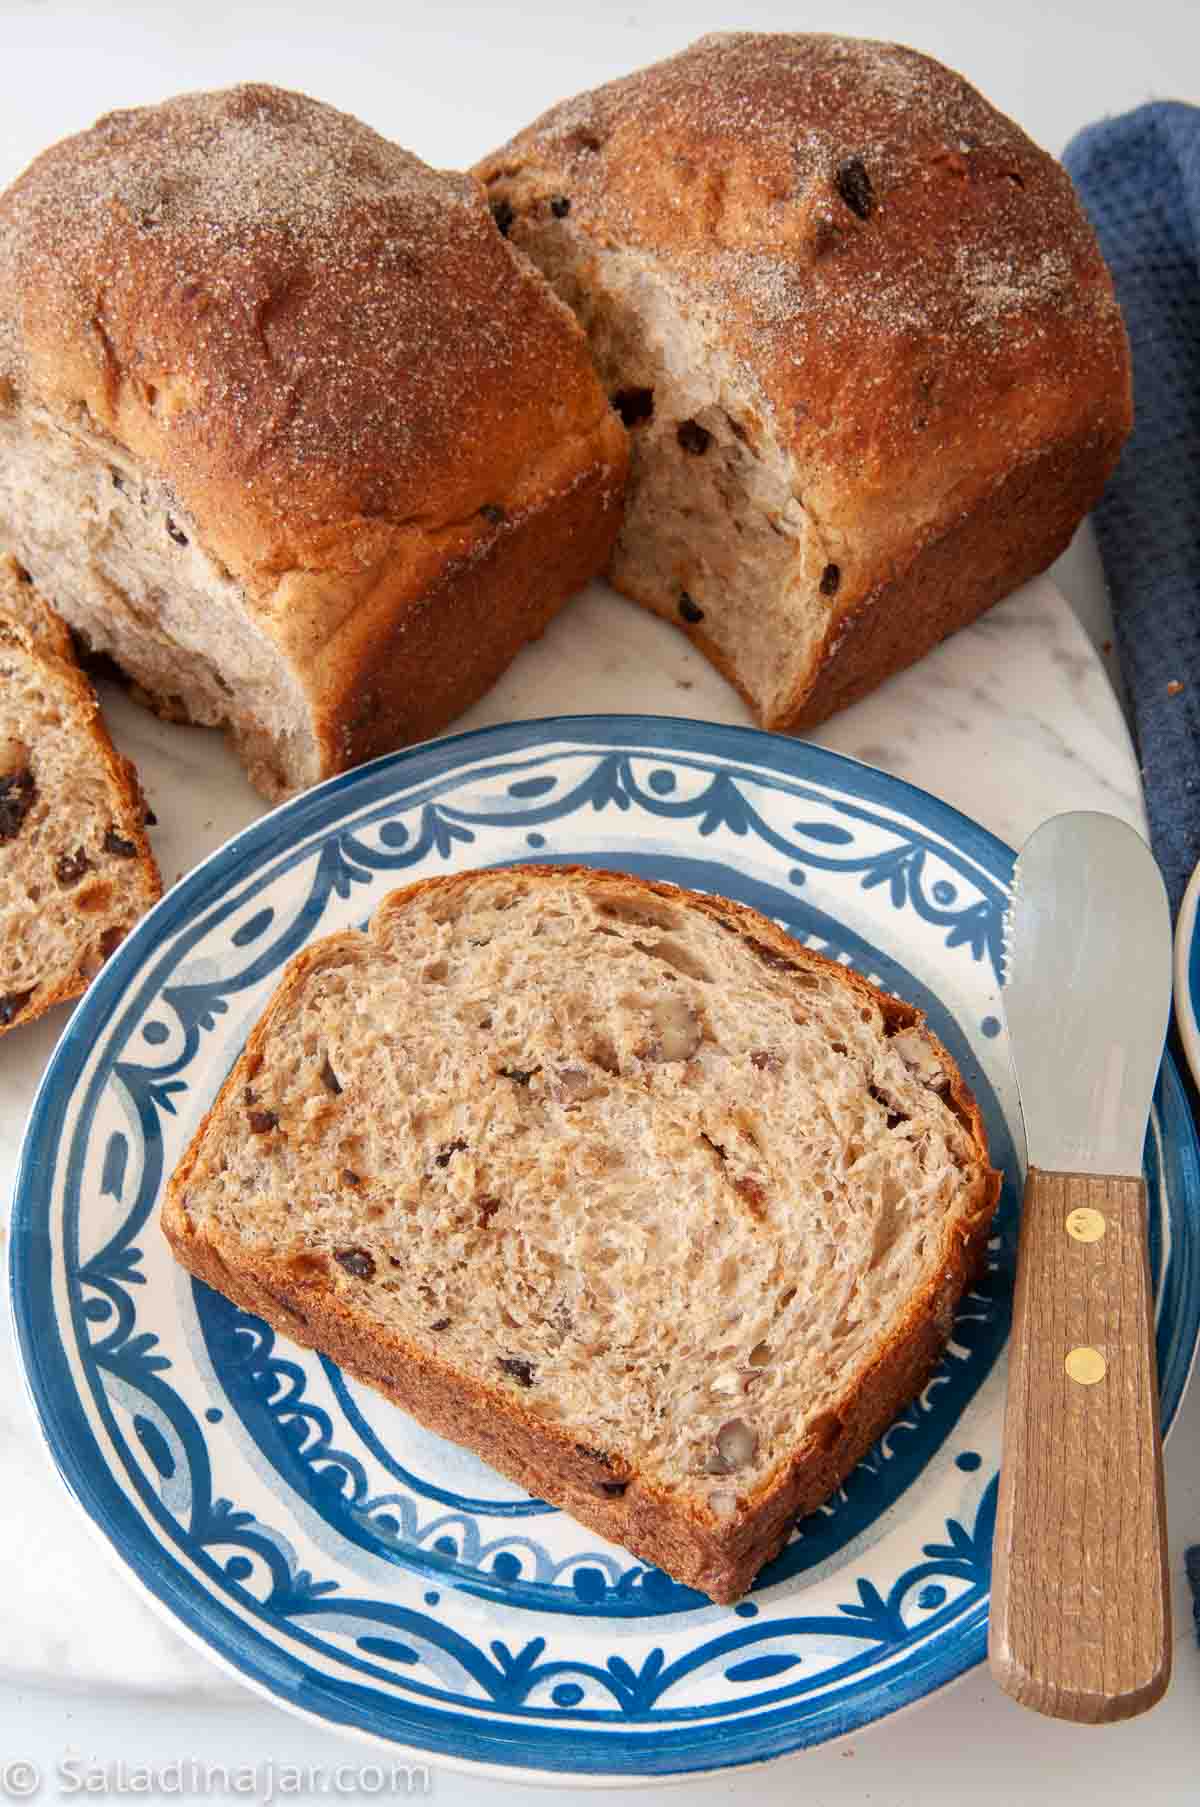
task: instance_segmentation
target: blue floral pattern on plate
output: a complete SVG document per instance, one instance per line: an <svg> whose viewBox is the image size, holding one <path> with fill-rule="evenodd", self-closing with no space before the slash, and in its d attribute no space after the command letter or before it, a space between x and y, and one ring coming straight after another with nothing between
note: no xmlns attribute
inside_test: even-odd
<svg viewBox="0 0 1200 1807"><path fill-rule="evenodd" d="M1175 929L1173 970L1174 1014L1184 1057L1194 1085L1200 1089L1200 927L1197 922L1200 909L1200 864L1193 871L1182 900Z"/></svg>
<svg viewBox="0 0 1200 1807"><path fill-rule="evenodd" d="M72 1019L35 1104L19 1176L12 1235L13 1308L31 1390L50 1448L74 1493L152 1597L234 1669L284 1703L414 1749L508 1775L560 1773L646 1778L750 1762L845 1732L935 1688L983 1656L1002 1391L995 1364L1007 1331L1019 1172L999 989L1011 854L975 825L911 787L802 743L711 725L640 718L578 718L487 730L398 754L298 799L237 838L176 888L111 962ZM527 859L602 864L725 893L765 910L796 936L923 1006L979 1097L1006 1185L984 1276L962 1305L946 1355L924 1391L831 1500L802 1524L741 1605L720 1609L545 1506L177 1270L152 1222L162 1185L292 954L314 937L362 920L391 887L430 873ZM1172 1068L1165 1068L1147 1147L1164 1416L1175 1413L1196 1337L1200 1254L1188 1214L1200 1188L1195 1139Z"/></svg>

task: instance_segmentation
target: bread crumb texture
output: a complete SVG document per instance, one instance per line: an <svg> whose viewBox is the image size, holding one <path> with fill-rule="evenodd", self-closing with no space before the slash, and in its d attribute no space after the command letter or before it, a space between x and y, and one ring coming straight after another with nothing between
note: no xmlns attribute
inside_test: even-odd
<svg viewBox="0 0 1200 1807"><path fill-rule="evenodd" d="M41 1014L52 1005L78 995L162 889L144 831L145 807L133 769L113 751L90 684L75 664L68 633L13 560L0 558L0 1034Z"/></svg>
<svg viewBox="0 0 1200 1807"><path fill-rule="evenodd" d="M332 1309L360 1335L479 1392L596 1466L595 1493L618 1498L637 1488L677 1500L704 1524L730 1523L804 1451L832 1449L849 1396L897 1343L913 1314L936 1312L938 1339L947 1335L967 1243L979 1239L997 1195L978 1116L947 1054L912 1010L796 944L756 913L666 887L579 869L524 868L428 882L387 899L367 930L316 943L294 965L172 1184L166 1227L185 1260L208 1244L227 1272L248 1271L314 1321Z"/></svg>

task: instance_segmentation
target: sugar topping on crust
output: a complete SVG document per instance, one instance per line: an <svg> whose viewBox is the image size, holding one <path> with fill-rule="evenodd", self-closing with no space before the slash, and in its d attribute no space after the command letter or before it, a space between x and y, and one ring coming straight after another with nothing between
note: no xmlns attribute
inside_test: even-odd
<svg viewBox="0 0 1200 1807"><path fill-rule="evenodd" d="M603 409L572 318L496 231L477 183L467 176L436 171L345 114L298 94L253 84L106 115L91 130L46 151L0 199L0 380L135 445L207 514L199 487L214 480L229 486L228 507L285 522L269 562L281 568L320 560L324 534L352 522L404 524L470 514L486 499L486 484L528 456L530 442L573 429ZM558 380L547 385L545 359L517 353L541 334Z"/></svg>
<svg viewBox="0 0 1200 1807"><path fill-rule="evenodd" d="M446 301L422 280L429 262L460 237L486 240L486 220L471 182L433 170L351 117L300 96L257 84L182 97L158 107L109 113L88 133L50 149L17 184L0 212L0 272L58 315L62 330L103 333L104 289L133 280L164 286L189 317L196 348L182 347L168 405L186 408L192 383L216 383L214 399L238 434L261 432L258 387L220 357L220 340L247 307L268 362L288 338L286 316L306 318L307 343L287 346L286 422L279 420L295 456L352 460L403 451L410 413L390 407L386 389L363 406L363 364L378 363L380 377L391 374L398 340L410 350L427 334L436 344ZM432 359L422 362L422 385L433 389L432 406L450 407L451 368ZM341 283L353 283L353 349L344 346L324 294L344 313L348 297ZM96 288L70 280L79 265L98 271ZM95 320L80 321L81 306L96 302ZM489 323L481 319L473 327L486 343ZM148 320L146 353L157 336Z"/></svg>
<svg viewBox="0 0 1200 1807"><path fill-rule="evenodd" d="M1119 317L1092 235L1065 172L959 75L901 45L831 35L741 33L712 34L675 57L557 106L480 167L489 183L533 166L569 198L571 226L655 256L683 287L741 323L747 362L761 373L773 362L797 361L805 346L852 355L855 347L963 335L983 361L1070 323L1094 318L1119 335Z"/></svg>
<svg viewBox="0 0 1200 1807"><path fill-rule="evenodd" d="M172 247L182 302L193 302L200 336L205 318L229 305L233 283L254 251L294 268L297 262L329 281L353 272L360 284L356 342L368 354L382 354L396 330L396 295L377 276L391 276L428 241L478 223L478 198L468 181L434 171L353 118L301 96L255 83L224 91L181 96L154 108L123 110L104 115L89 132L50 148L14 186L0 210L0 270L11 285L34 290L69 328L83 298L70 274L95 260L114 281L149 251L151 238ZM374 212L382 216L375 274L353 232L355 215L365 220ZM11 318L0 356L14 378L18 374L20 337ZM333 387L344 362L314 341L315 365ZM239 412L248 398L231 383L222 398ZM369 422L343 422L359 443L366 437ZM257 322L267 343L265 307ZM373 305L382 286L386 306Z"/></svg>

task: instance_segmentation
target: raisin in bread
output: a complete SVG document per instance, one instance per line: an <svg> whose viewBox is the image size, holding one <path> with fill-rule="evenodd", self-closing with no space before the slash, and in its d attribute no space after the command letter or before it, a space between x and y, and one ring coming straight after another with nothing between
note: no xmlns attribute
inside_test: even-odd
<svg viewBox="0 0 1200 1807"><path fill-rule="evenodd" d="M162 893L158 870L145 835L145 807L133 767L114 751L92 687L74 661L69 633L12 559L0 559L0 1033L34 1018L57 1003L77 996L134 924Z"/></svg>
<svg viewBox="0 0 1200 1807"><path fill-rule="evenodd" d="M0 533L94 651L111 655L164 716L229 728L254 784L274 798L444 726L478 698L574 592L605 565L620 518L627 439L598 382L579 325L530 262L499 238L480 187L470 176L434 170L348 116L301 95L253 84L106 115L93 128L50 148L0 196Z"/></svg>
<svg viewBox="0 0 1200 1807"><path fill-rule="evenodd" d="M377 1387L436 1431L471 1447L527 1488L718 1601L734 1600L786 1538L794 1517L817 1506L926 1380L978 1258L998 1193L978 1112L950 1058L916 1011L798 945L767 919L734 904L607 872L527 867L428 880L387 898L365 931L334 935L297 956L170 1183L162 1223L177 1256L197 1276Z"/></svg>
<svg viewBox="0 0 1200 1807"><path fill-rule="evenodd" d="M584 325L602 379L628 424L633 452L626 515L609 574L619 590L678 624L737 686L768 728L810 726L867 691L1053 561L1098 496L1132 422L1130 361L1124 326L1096 240L1064 170L954 72L902 46L831 36L740 32L707 37L680 55L558 105L478 166L503 231L541 267Z"/></svg>

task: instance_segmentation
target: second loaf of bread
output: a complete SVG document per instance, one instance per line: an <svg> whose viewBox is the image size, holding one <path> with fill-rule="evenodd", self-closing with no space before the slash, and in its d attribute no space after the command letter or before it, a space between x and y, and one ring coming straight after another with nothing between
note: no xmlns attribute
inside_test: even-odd
<svg viewBox="0 0 1200 1807"><path fill-rule="evenodd" d="M580 328L533 267L497 234L477 182L430 168L348 116L295 93L245 86L112 115L45 153L0 199L0 534L90 645L112 656L164 713L230 727L257 786L273 797L443 727L482 693L564 600L604 564L616 530L627 454L623 431L594 375Z"/></svg>
<svg viewBox="0 0 1200 1807"><path fill-rule="evenodd" d="M629 424L633 448L627 512L610 571L617 588L681 626L738 686L770 729L808 726L855 699L1054 560L1100 492L1131 422L1129 358L1123 324L1095 238L1064 170L954 72L903 46L818 35L730 33L704 39L681 55L558 105L478 166L502 227L543 269L583 321L602 377Z"/></svg>

